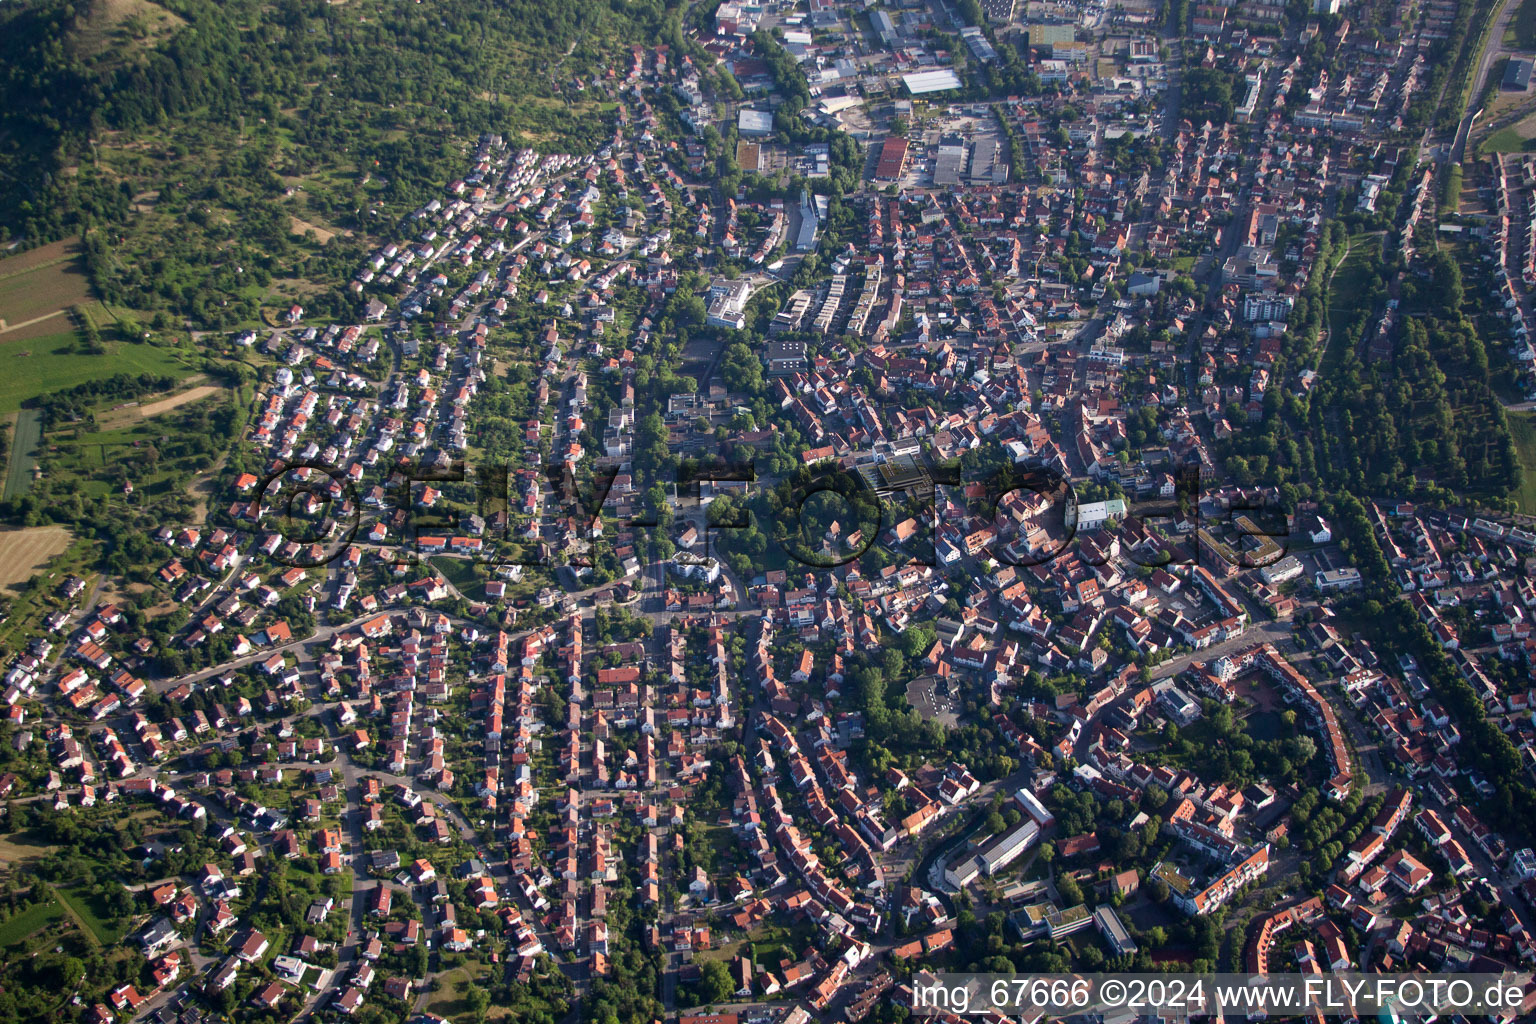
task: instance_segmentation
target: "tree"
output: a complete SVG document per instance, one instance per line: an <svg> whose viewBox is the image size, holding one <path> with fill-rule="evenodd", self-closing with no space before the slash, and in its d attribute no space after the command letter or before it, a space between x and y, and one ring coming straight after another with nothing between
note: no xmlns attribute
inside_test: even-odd
<svg viewBox="0 0 1536 1024"><path fill-rule="evenodd" d="M723 962L718 960L705 961L701 968L701 976L697 986L699 1004L708 1004L722 1001L733 992L732 980L729 971Z"/></svg>
<svg viewBox="0 0 1536 1024"><path fill-rule="evenodd" d="M466 1002L476 1022L484 1022L491 1003L490 993L485 989L470 981L467 986L466 997Z"/></svg>
<svg viewBox="0 0 1536 1024"><path fill-rule="evenodd" d="M723 355L721 367L722 377L730 390L742 392L751 395L758 395L763 389L763 367L761 361L745 343L735 342L728 346Z"/></svg>

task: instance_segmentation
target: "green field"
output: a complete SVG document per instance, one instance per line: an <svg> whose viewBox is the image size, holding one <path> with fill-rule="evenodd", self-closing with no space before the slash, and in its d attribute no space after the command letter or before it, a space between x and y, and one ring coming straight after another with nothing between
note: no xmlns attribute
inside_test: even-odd
<svg viewBox="0 0 1536 1024"><path fill-rule="evenodd" d="M104 946L113 946L121 940L125 932L124 928L110 925L103 919L102 912L106 909L100 905L100 898L83 890L56 889L56 895L75 915L86 927L98 942Z"/></svg>
<svg viewBox="0 0 1536 1024"><path fill-rule="evenodd" d="M1485 155L1497 153L1520 153L1526 151L1530 140L1519 134L1514 127L1506 127L1490 136L1479 144L1478 151L1480 155Z"/></svg>
<svg viewBox="0 0 1536 1024"><path fill-rule="evenodd" d="M0 414L16 411L30 398L73 387L88 380L105 378L120 373L136 374L147 373L184 377L194 371L184 363L185 353L159 346L121 342L107 342L105 355L89 355L74 350L79 340L73 332L65 331L23 341L0 342L0 357L5 360L8 372L0 380Z"/></svg>
<svg viewBox="0 0 1536 1024"><path fill-rule="evenodd" d="M1507 420L1523 471L1522 484L1516 495L1521 511L1528 514L1536 514L1536 414L1508 412Z"/></svg>
<svg viewBox="0 0 1536 1024"><path fill-rule="evenodd" d="M431 566L439 572L447 581L464 594L466 598L474 599L482 596L479 592L483 582L476 570L476 563L473 559L452 557L434 557L429 559Z"/></svg>
<svg viewBox="0 0 1536 1024"><path fill-rule="evenodd" d="M30 488L32 481L32 470L36 464L34 453L41 439L41 420L37 410L19 410L11 441L11 446L2 497L7 500L25 494Z"/></svg>
<svg viewBox="0 0 1536 1024"><path fill-rule="evenodd" d="M0 835L0 870L12 867L57 851L58 847L50 843L38 833L31 829Z"/></svg>
<svg viewBox="0 0 1536 1024"><path fill-rule="evenodd" d="M79 478L82 492L91 496L117 493L117 487L92 476L110 465L121 462L129 467L136 494L153 495L166 493L183 474L168 462L161 462L153 469L143 465L140 446L147 446L157 438L171 433L166 427L144 423L132 428L82 433L77 437L69 430L57 431L48 438L50 446L57 449L48 465L49 474L64 472Z"/></svg>
<svg viewBox="0 0 1536 1024"><path fill-rule="evenodd" d="M1348 252L1342 257L1329 282L1327 311L1329 330L1328 349L1323 358L1331 362L1341 358L1351 324L1362 308L1362 299L1368 294L1366 284L1373 262L1379 255L1379 240L1377 234L1350 236Z"/></svg>
<svg viewBox="0 0 1536 1024"><path fill-rule="evenodd" d="M466 992L471 981L484 986L489 970L488 965L473 964L464 967L456 968L437 977L438 989L431 996L426 1008L427 1012L452 1020L461 1017L468 1019L470 1015L470 1006Z"/></svg>
<svg viewBox="0 0 1536 1024"><path fill-rule="evenodd" d="M22 942L41 929L63 918L66 912L64 907L55 899L30 907L0 924L0 947L8 947Z"/></svg>

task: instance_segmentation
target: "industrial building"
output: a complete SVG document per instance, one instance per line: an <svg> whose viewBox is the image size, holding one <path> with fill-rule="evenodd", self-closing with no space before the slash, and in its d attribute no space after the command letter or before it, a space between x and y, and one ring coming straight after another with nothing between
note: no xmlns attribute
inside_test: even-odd
<svg viewBox="0 0 1536 1024"><path fill-rule="evenodd" d="M763 136L773 133L773 113L748 109L743 109L739 112L738 121L738 131L740 135Z"/></svg>
<svg viewBox="0 0 1536 1024"><path fill-rule="evenodd" d="M997 141L991 138L982 138L975 142L972 148L969 176L969 180L972 185L1001 184L1007 181L1009 166L998 159L999 149Z"/></svg>
<svg viewBox="0 0 1536 1024"><path fill-rule="evenodd" d="M938 186L951 186L959 184L965 162L966 148L965 144L956 138L941 143L938 149L933 178L934 184Z"/></svg>
<svg viewBox="0 0 1536 1024"><path fill-rule="evenodd" d="M911 73L903 76L903 81L910 95L915 96L960 89L962 84L957 74L953 70L940 69Z"/></svg>
<svg viewBox="0 0 1536 1024"><path fill-rule="evenodd" d="M1532 62L1526 59L1516 58L1511 58L1507 64L1501 85L1502 89L1510 91L1524 91L1529 87L1532 70Z"/></svg>
<svg viewBox="0 0 1536 1024"><path fill-rule="evenodd" d="M897 181L905 174L909 145L907 139L894 135L887 138L883 144L875 175L876 180Z"/></svg>

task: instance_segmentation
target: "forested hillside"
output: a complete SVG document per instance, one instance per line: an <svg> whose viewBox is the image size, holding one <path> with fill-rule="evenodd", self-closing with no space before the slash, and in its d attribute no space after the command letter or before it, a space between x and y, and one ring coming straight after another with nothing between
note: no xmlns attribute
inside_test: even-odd
<svg viewBox="0 0 1536 1024"><path fill-rule="evenodd" d="M680 41L681 0L599 0L400 3L360 0L331 4L318 0L168 0L162 5L145 0L25 0L0 6L0 189L19 200L0 208L0 237L29 245L69 235L85 234L92 278L104 298L135 309L219 327L247 316L272 279L341 282L364 240L356 237L422 200L461 166L464 143L489 130L545 148L588 147L609 132L609 110L587 86L616 53L637 42ZM318 313L342 298L324 290L305 299Z"/></svg>

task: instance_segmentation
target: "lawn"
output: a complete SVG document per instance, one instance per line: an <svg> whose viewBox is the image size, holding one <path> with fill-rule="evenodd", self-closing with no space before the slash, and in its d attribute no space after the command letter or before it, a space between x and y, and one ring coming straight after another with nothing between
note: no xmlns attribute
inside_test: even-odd
<svg viewBox="0 0 1536 1024"><path fill-rule="evenodd" d="M746 939L734 941L728 941L707 950L701 950L693 953L693 961L699 963L709 960L718 960L724 962L728 965L734 959L746 951L749 944Z"/></svg>
<svg viewBox="0 0 1536 1024"><path fill-rule="evenodd" d="M1506 417L1523 471L1522 484L1516 496L1521 511L1528 514L1536 514L1536 414L1509 412Z"/></svg>
<svg viewBox="0 0 1536 1024"><path fill-rule="evenodd" d="M0 947L7 947L18 944L45 927L65 917L65 908L56 899L29 907L0 924Z"/></svg>
<svg viewBox="0 0 1536 1024"><path fill-rule="evenodd" d="M462 967L437 976L438 988L431 996L426 1008L428 1012L446 1019L460 1013L467 1013L469 1008L467 1000L460 989L469 979L469 972Z"/></svg>
<svg viewBox="0 0 1536 1024"><path fill-rule="evenodd" d="M27 830L0 835L0 868L9 868L57 851L58 847L46 842L32 830Z"/></svg>
<svg viewBox="0 0 1536 1024"><path fill-rule="evenodd" d="M0 381L0 414L17 411L27 399L70 388L89 380L106 378L119 373L169 375L179 379L194 372L185 362L187 353L160 346L122 342L108 342L103 355L90 355L75 351L79 340L72 330L26 340L6 342L0 334L0 356L6 359L9 371Z"/></svg>
<svg viewBox="0 0 1536 1024"><path fill-rule="evenodd" d="M126 931L124 927L108 924L102 915L106 908L102 906L99 896L80 889L55 889L56 895L76 916L102 946L111 947L121 940Z"/></svg>
<svg viewBox="0 0 1536 1024"><path fill-rule="evenodd" d="M1497 153L1520 153L1526 151L1530 140L1522 136L1513 126L1504 128L1490 136L1479 144L1478 151L1480 155L1485 155Z"/></svg>
<svg viewBox="0 0 1536 1024"><path fill-rule="evenodd" d="M465 558L447 557L435 557L429 559L430 564L451 584L471 599L480 596L479 589L483 582L476 570L475 560Z"/></svg>
<svg viewBox="0 0 1536 1024"><path fill-rule="evenodd" d="M437 976L438 989L432 993L425 1011L449 1020L462 1015L469 1016L470 1008L467 992L469 982L473 980L483 985L489 968L479 963L468 966L456 968Z"/></svg>
<svg viewBox="0 0 1536 1024"><path fill-rule="evenodd" d="M1244 725L1245 731L1256 740L1265 741L1284 737L1290 735L1291 731L1286 729L1281 720L1281 713L1273 710L1258 710L1247 716Z"/></svg>

